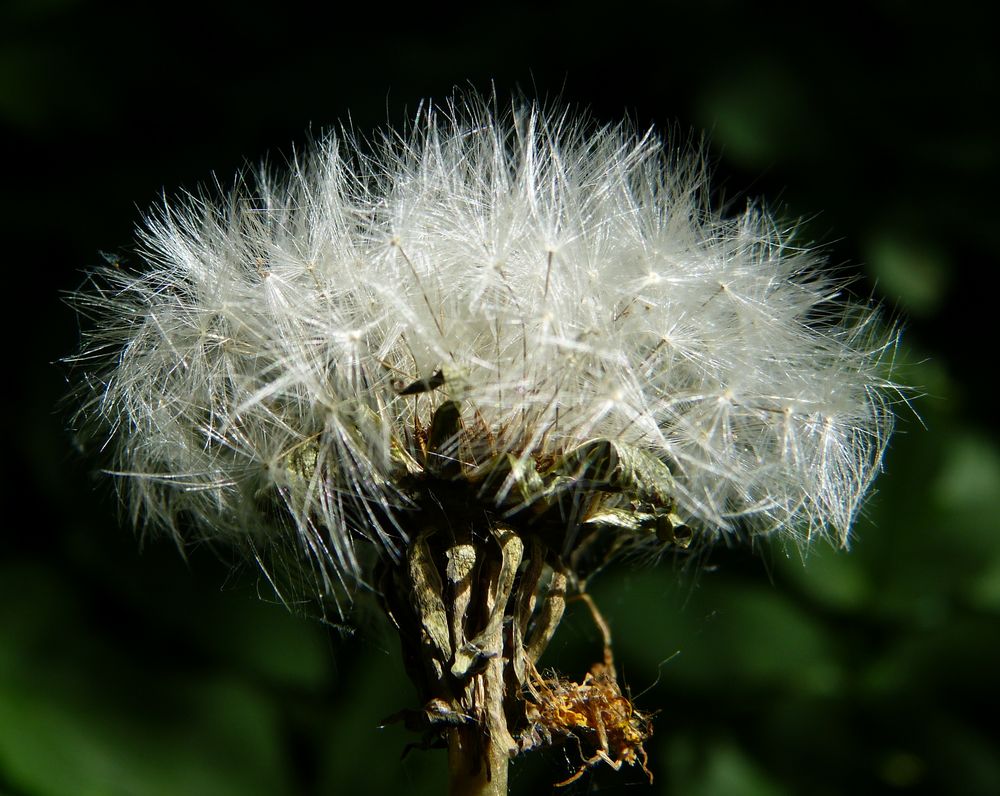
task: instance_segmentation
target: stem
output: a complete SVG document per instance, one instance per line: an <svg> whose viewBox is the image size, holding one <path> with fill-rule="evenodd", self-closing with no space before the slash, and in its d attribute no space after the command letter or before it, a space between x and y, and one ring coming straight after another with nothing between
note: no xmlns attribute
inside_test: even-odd
<svg viewBox="0 0 1000 796"><path fill-rule="evenodd" d="M404 561L389 569L383 587L386 611L400 632L407 669L423 699L424 710L410 712L411 724L425 732L425 743L444 738L449 750L450 792L453 796L506 796L509 759L519 751L515 727L524 717L522 688L514 662L525 658L523 638L512 627L528 622L515 619L519 607L530 602L519 590L527 587L533 594L535 583L526 584L518 574L522 567L525 545L517 534L487 518L476 517L476 523L456 509L450 511L450 524L443 521L415 534ZM542 566L529 567L536 575Z"/></svg>
<svg viewBox="0 0 1000 796"><path fill-rule="evenodd" d="M449 734L448 743L449 769L449 796L507 796L508 755L498 744L490 742L490 738L481 732L478 726L454 728Z"/></svg>
<svg viewBox="0 0 1000 796"><path fill-rule="evenodd" d="M423 708L400 713L408 727L423 733L423 747L448 746L450 796L507 796L509 759L531 749L571 742L580 750L582 764L564 784L576 781L590 768L602 762L617 770L624 764L639 765L652 781L643 744L651 732L649 718L636 710L617 682L608 625L586 593L575 596L587 604L604 640L604 662L595 664L580 684L561 677L542 678L535 665L555 631L565 607L568 575L546 563L545 549L538 540L526 535L527 544L514 528L453 501L441 500L443 489L436 493L442 515L413 535L404 560L383 563L380 587L384 610L400 632L406 668L421 697ZM546 566L551 568L547 585L541 577Z"/></svg>
<svg viewBox="0 0 1000 796"><path fill-rule="evenodd" d="M462 545L447 551L446 579L455 598L446 606L454 631L461 634L469 610L487 618L484 625L471 642L467 639L454 656L450 672L459 676L455 689L465 714L477 718L474 722L457 727L448 733L450 786L451 796L506 796L509 759L517 746L510 732L504 705L508 696L505 680L505 669L513 656L505 643L504 625L509 623L509 609L516 572L521 562L523 546L519 538L510 533L494 533L500 554L499 560L484 550ZM470 564L476 558L485 559L480 575L485 575L485 583L475 590L473 581L475 570ZM470 658L466 650L469 646L475 651Z"/></svg>

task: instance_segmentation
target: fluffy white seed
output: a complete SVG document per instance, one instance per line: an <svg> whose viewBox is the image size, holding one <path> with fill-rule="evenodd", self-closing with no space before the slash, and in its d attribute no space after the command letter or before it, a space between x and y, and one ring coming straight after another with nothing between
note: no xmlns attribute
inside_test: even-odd
<svg viewBox="0 0 1000 796"><path fill-rule="evenodd" d="M74 300L94 321L78 360L86 377L80 423L97 429L112 451L135 517L186 538L248 542L256 551L286 544L309 560L326 593L364 577L361 548L392 553L404 536L393 520L406 504L396 476L435 407L447 398L460 403L464 425L497 451L541 460L598 437L636 446L660 457L675 473L680 516L708 536L779 531L805 540L827 532L843 543L881 459L893 421L883 356L894 347L870 306L849 302L815 254L799 248L758 207L730 220L704 206L703 170L696 154L667 154L653 133L639 137L627 126L601 128L531 107L506 114L472 101L420 113L411 133L387 135L365 155L351 137L332 135L294 162L287 178L264 173L217 199L189 195L152 213L142 232L142 269L104 268ZM442 388L417 395L400 395L400 387L441 372Z"/></svg>

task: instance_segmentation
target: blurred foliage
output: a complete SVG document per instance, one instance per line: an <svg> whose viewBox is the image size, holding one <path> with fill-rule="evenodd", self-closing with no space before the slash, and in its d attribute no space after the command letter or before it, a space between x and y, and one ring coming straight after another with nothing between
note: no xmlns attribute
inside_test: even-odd
<svg viewBox="0 0 1000 796"><path fill-rule="evenodd" d="M15 305L4 316L10 378L4 486L9 515L0 542L0 794L11 796L146 796L180 794L444 793L443 752L400 753L410 739L401 728L378 722L413 700L389 632L366 618L355 637L297 618L271 602L255 574L205 550L191 550L186 564L164 540L152 540L137 554L135 540L116 520L108 487L72 449L58 397L65 392L64 369L50 364L75 347L75 321L56 291L75 288L102 248L127 251L139 210L167 189L230 173L316 128L351 118L359 131L406 118L423 96L443 97L455 84L562 97L612 121L627 108L638 125L708 131L720 198L737 210L746 196L763 195L790 220L801 216L799 239L825 243L832 263L858 276L854 291L879 297L906 322L896 373L919 393L903 421L851 550L718 550L705 559L609 572L595 583L593 594L613 624L620 668L643 710L658 710L650 754L656 782L649 788L640 772L598 770L565 791L766 796L803 793L1000 794L1000 762L985 705L996 699L1000 647L1000 452L991 365L997 294L997 77L993 21L969 2L936 9L885 0L856 11L803 17L723 0L614 11L558 3L530 10L473 8L446 22L415 8L413 19L359 8L327 25L298 10L232 2L116 10L79 0L12 0L0 6L0 134L8 159L0 205L5 230L7 294ZM571 610L546 663L579 677L599 655L599 638L585 611ZM512 793L544 792L567 772L564 752L551 751L514 764Z"/></svg>

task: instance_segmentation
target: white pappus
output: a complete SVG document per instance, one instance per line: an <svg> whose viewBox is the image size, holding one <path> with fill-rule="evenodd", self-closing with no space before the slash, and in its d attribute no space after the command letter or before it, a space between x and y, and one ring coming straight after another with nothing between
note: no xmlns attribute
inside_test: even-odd
<svg viewBox="0 0 1000 796"><path fill-rule="evenodd" d="M72 301L92 321L75 364L82 375L77 423L107 445L136 521L171 531L178 538L246 542L258 555L282 546L309 564L314 590L331 594L365 580L364 548L392 555L405 538L398 516L409 504L398 473L419 469L421 441L436 407L449 400L460 406L463 435L480 441L454 450L472 468L503 452L532 463L553 459L595 438L634 447L661 459L673 472L677 515L707 538L778 532L803 539L826 534L843 543L879 465L892 427L892 385L884 361L896 343L872 306L845 298L842 283L758 206L730 219L707 207L703 160L693 151L669 152L653 132L638 136L628 125L599 127L566 113L517 106L508 112L473 99L421 110L412 129L363 148L348 134L330 135L293 161L287 177L264 172L211 199L208 193L167 202L148 216L141 233L140 268L102 268Z"/></svg>

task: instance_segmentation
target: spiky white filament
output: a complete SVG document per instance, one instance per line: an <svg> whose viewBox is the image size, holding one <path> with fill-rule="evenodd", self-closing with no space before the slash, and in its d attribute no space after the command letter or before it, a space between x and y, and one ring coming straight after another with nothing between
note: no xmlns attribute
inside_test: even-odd
<svg viewBox="0 0 1000 796"><path fill-rule="evenodd" d="M521 458L556 454L598 437L652 450L676 472L681 515L710 534L781 532L805 539L829 531L843 543L878 466L893 422L882 357L892 346L869 306L849 303L815 254L797 247L755 206L731 220L703 205L703 171L695 154L667 154L653 134L637 137L627 126L599 128L533 108L503 114L475 101L422 112L411 133L385 136L373 155L363 156L349 136L332 135L295 162L288 178L262 174L237 186L221 201L190 195L151 214L142 233L144 267L137 271L105 268L75 301L97 319L80 356L89 383L81 416L104 429L137 516L176 533L270 544L280 537L309 554L329 591L360 576L357 541L365 538L384 551L398 542L393 509L406 503L395 482L400 450L413 447L414 430L445 396L461 403L466 428ZM436 393L400 395L400 386L441 371L446 385Z"/></svg>

